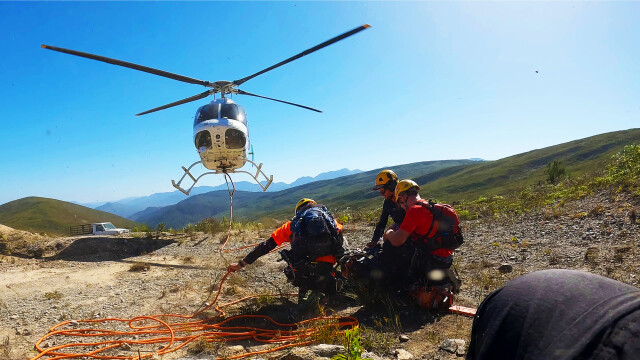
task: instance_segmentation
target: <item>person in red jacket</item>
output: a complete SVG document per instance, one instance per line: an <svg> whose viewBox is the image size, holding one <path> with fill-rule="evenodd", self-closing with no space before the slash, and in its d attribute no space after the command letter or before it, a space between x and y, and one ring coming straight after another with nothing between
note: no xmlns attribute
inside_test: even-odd
<svg viewBox="0 0 640 360"><path fill-rule="evenodd" d="M420 187L413 180L403 180L398 183L395 191L398 204L406 210L406 214L402 223L397 230L389 229L384 233L383 238L388 241L394 246L402 246L408 241L412 241L419 250L423 250L419 259L413 259L419 261L418 271L421 275L427 273L428 278L435 281L442 280L443 275L443 271L431 272L434 270L445 270L450 268L452 264L454 251L440 247L438 243L441 239L433 236L438 232L438 222L434 223L434 218L432 212L427 208L428 202L420 197L419 193ZM411 268L406 270L415 272L416 264L406 264Z"/></svg>

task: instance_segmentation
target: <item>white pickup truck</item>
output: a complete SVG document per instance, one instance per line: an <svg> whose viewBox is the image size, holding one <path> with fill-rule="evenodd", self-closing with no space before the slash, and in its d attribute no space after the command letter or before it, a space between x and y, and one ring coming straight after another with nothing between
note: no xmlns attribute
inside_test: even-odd
<svg viewBox="0 0 640 360"><path fill-rule="evenodd" d="M83 235L87 234L102 235L118 235L128 233L131 231L129 229L117 228L110 222L104 222L102 223L98 223L70 226L70 231L71 235Z"/></svg>

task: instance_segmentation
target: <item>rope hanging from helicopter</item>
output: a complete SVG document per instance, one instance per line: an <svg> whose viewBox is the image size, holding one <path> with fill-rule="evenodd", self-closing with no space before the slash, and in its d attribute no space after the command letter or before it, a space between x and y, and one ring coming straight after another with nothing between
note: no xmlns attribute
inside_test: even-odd
<svg viewBox="0 0 640 360"><path fill-rule="evenodd" d="M253 244L247 245L232 249L225 249L228 242L231 238L233 225L233 196L236 190L235 185L230 175L225 171L224 174L230 201L229 208L229 213L230 213L228 230L226 239L223 244L221 248L221 252L232 252L253 247L258 246L260 242ZM231 184L231 187L228 185Z"/></svg>
<svg viewBox="0 0 640 360"><path fill-rule="evenodd" d="M230 201L229 208L229 219L227 235L225 240L221 248L221 252L226 253L232 252L236 251L250 248L258 246L260 242L248 245L241 246L237 248L231 249L225 249L226 246L230 239L231 239L233 226L233 197L236 190L235 185L230 175L226 172L224 172L225 178L226 183ZM270 251L270 252L275 252L286 246L286 243ZM231 184L231 187L228 185Z"/></svg>

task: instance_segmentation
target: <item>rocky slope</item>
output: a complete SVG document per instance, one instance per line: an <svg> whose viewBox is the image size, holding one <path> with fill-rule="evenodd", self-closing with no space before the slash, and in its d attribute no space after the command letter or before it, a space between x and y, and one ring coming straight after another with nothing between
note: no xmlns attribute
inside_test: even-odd
<svg viewBox="0 0 640 360"><path fill-rule="evenodd" d="M240 258L247 250L228 253L219 250L226 235L165 235L158 239L106 237L39 239L45 248L45 259L2 255L0 262L0 359L28 359L36 355L33 345L52 326L64 320L118 317L127 318L147 314L177 313L189 314L211 299L227 264ZM463 281L462 291L457 300L457 304L476 307L485 296L511 278L532 271L551 268L579 269L610 277L640 287L640 223L636 217L640 210L640 201L629 196L605 192L571 203L553 211L542 211L505 218L475 220L463 222L466 243L456 254L455 265ZM444 349L448 339L468 340L472 319L458 315L435 316L410 306L392 309L362 309L358 303L346 300L341 304L334 304L336 313L356 316L364 327L360 340L371 358L455 359L464 353L464 347ZM277 253L271 253L240 272L230 276L223 286L220 303L226 303L250 294L288 293L295 290L285 281ZM211 359L264 348L263 344L246 341L228 343L218 347L198 347L194 344L174 353L163 355L161 359ZM339 347L320 346L285 350L260 356L265 359L325 359L343 350ZM265 307L255 303L240 305L233 311L261 313L288 318L291 303L277 301ZM347 224L345 232L352 248L365 245L372 231L372 224ZM249 244L269 236L270 228L259 231L234 231L229 247Z"/></svg>

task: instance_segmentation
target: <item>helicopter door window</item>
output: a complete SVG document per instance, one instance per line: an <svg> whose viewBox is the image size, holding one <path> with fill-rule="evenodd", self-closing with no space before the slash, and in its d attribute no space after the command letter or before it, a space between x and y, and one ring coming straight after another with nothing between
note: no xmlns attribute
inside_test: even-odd
<svg viewBox="0 0 640 360"><path fill-rule="evenodd" d="M221 118L224 118L238 120L239 116L238 107L234 104L223 104L222 106L221 113L220 111Z"/></svg>
<svg viewBox="0 0 640 360"><path fill-rule="evenodd" d="M212 146L212 142L210 133L206 130L200 132L196 135L195 144L197 149L201 148L202 147L209 148Z"/></svg>
<svg viewBox="0 0 640 360"><path fill-rule="evenodd" d="M228 149L240 149L244 148L246 143L246 139L245 135L242 131L235 129L227 129L225 133L225 144Z"/></svg>
<svg viewBox="0 0 640 360"><path fill-rule="evenodd" d="M218 104L208 104L199 108L196 113L194 125L198 124L204 121L218 118Z"/></svg>

